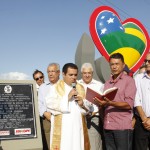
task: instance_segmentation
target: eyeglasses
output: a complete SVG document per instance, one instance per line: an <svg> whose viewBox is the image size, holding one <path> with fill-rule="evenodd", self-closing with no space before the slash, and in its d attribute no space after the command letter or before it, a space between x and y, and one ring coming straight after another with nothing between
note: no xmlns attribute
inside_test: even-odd
<svg viewBox="0 0 150 150"><path fill-rule="evenodd" d="M38 77L40 78L35 78L36 81L40 80L38 79L43 79L43 76Z"/></svg>
<svg viewBox="0 0 150 150"><path fill-rule="evenodd" d="M53 71L48 71L48 73L54 73L58 72L58 70L54 71L56 70L51 70Z"/></svg>
<svg viewBox="0 0 150 150"><path fill-rule="evenodd" d="M146 63L147 61L150 65L150 60L145 59L144 62Z"/></svg>
<svg viewBox="0 0 150 150"><path fill-rule="evenodd" d="M82 72L83 75L88 75L90 76L94 73L92 72Z"/></svg>

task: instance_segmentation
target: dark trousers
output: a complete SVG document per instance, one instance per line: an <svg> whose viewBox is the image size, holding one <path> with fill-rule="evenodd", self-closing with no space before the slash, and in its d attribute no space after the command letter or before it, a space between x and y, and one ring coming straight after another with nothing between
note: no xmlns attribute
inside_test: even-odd
<svg viewBox="0 0 150 150"><path fill-rule="evenodd" d="M105 140L106 150L132 150L132 141L133 131L131 130L104 130L104 134Z"/></svg>
<svg viewBox="0 0 150 150"><path fill-rule="evenodd" d="M150 149L150 131L149 131L145 129L144 128L142 124L142 120L137 116L136 117L136 121L134 131L134 136L133 140L134 140L133 146L133 150L147 150L148 146Z"/></svg>

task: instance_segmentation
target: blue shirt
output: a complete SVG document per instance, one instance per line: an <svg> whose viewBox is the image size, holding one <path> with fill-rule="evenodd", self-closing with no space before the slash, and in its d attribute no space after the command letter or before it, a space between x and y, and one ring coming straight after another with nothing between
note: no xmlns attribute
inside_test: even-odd
<svg viewBox="0 0 150 150"><path fill-rule="evenodd" d="M45 101L45 97L48 93L49 91L50 93L50 88L54 85L50 83L43 83L39 88L38 95L38 99L39 113L42 118L45 111L46 113L47 109L46 102Z"/></svg>

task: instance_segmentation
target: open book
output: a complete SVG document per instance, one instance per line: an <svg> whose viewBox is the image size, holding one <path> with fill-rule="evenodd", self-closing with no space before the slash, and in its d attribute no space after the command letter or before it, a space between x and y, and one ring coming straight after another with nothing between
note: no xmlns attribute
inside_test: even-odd
<svg viewBox="0 0 150 150"><path fill-rule="evenodd" d="M113 100L114 99L116 94L118 90L118 88L116 87L110 88L106 90L102 93L99 93L87 87L86 95L86 99L90 102L96 105L97 105L97 102L94 101L95 96L96 97L101 100L105 99L103 98L105 97L109 99L109 100Z"/></svg>

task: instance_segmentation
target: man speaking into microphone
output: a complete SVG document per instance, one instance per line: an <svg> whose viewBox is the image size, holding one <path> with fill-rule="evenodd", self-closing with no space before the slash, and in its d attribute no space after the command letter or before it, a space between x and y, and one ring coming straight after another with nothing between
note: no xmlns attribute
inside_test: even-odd
<svg viewBox="0 0 150 150"><path fill-rule="evenodd" d="M58 82L52 92L49 92L49 93L46 98L46 101L48 109L52 114L51 123L52 131L51 129L51 134L50 149L53 150L57 148L57 149L62 150L90 150L90 146L89 141L84 114L85 116L86 112L83 108L83 100L85 96L85 91L82 85L81 85L76 82L78 71L78 69L76 65L72 63L68 63L63 66L62 72L63 78L63 79Z"/></svg>

